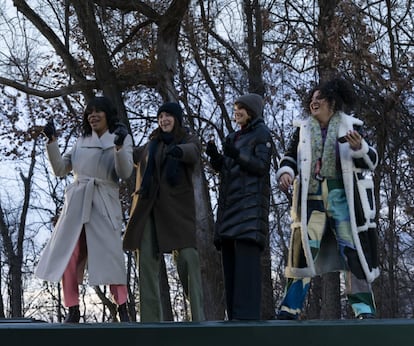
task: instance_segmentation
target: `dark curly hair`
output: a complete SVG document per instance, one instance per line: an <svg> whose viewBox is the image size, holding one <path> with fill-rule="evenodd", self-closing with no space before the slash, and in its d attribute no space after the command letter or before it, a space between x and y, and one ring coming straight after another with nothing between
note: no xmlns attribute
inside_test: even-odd
<svg viewBox="0 0 414 346"><path fill-rule="evenodd" d="M88 119L88 115L92 113L93 110L97 111L101 111L105 113L109 131L111 134L115 129L115 125L118 121L117 111L108 97L104 96L95 96L89 100L86 107L83 115L82 128L83 136L90 136L92 133L92 129L89 123Z"/></svg>
<svg viewBox="0 0 414 346"><path fill-rule="evenodd" d="M320 94L320 99L326 99L329 105L333 107L334 112L341 110L346 106L351 109L355 103L355 95L351 85L346 80L342 78L337 77L330 80L315 87L309 92L307 100L307 107L310 104L314 93L319 90Z"/></svg>

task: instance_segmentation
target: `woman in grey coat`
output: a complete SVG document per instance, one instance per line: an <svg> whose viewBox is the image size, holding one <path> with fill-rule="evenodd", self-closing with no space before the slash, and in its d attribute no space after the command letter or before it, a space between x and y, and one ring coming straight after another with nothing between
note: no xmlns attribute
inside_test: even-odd
<svg viewBox="0 0 414 346"><path fill-rule="evenodd" d="M234 106L234 118L240 129L228 135L224 145L224 155L220 154L212 141L208 142L206 152L210 157L211 166L220 174L220 184L218 208L215 229L215 245L222 253L223 268L226 294L227 314L229 320L259 320L261 311L261 253L265 246L268 232L268 222L270 191L270 181L269 174L273 144L270 132L262 117L263 109L263 100L261 96L256 94L247 94L236 99Z"/></svg>
<svg viewBox="0 0 414 346"><path fill-rule="evenodd" d="M53 282L62 281L64 303L70 310L64 322L78 323L80 318L78 284L82 283L84 270L87 263L89 284L94 286L108 284L118 307L120 321L129 321L126 305L127 297L125 262L121 236L122 216L118 185L119 179L127 179L133 171L132 138L127 132L126 126L117 122L116 111L107 97L95 97L87 104L83 117L83 134L77 141L70 152L61 156L56 138L56 131L52 120L45 126L44 133L48 137L47 152L55 176L64 176L73 171L74 181L66 188L64 205L52 235L43 252L36 270L36 275L41 279Z"/></svg>

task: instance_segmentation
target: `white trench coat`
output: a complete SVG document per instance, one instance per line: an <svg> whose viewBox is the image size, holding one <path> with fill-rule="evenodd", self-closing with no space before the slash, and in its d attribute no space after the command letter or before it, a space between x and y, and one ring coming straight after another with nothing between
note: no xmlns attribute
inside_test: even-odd
<svg viewBox="0 0 414 346"><path fill-rule="evenodd" d="M41 256L35 272L36 276L46 281L59 282L65 270L84 226L85 229L88 256L87 261L89 285L126 284L126 273L124 253L122 247L121 231L122 227L122 212L119 197L119 190L118 183L119 179L127 179L133 171L132 140L129 134L125 139L124 144L121 149L117 151L114 145L114 135L107 131L99 138L94 131L91 136L79 138L70 152L61 156L57 141L47 145L47 153L55 176L64 176L73 170L74 182L66 187L65 200L59 219L51 236ZM83 268L78 274L79 284L83 279Z"/></svg>

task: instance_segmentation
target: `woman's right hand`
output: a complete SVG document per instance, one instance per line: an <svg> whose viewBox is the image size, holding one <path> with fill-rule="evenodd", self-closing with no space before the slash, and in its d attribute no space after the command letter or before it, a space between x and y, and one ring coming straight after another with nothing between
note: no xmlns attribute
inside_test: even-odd
<svg viewBox="0 0 414 346"><path fill-rule="evenodd" d="M207 142L206 153L208 156L213 158L218 156L219 154L218 150L213 140L211 140Z"/></svg>
<svg viewBox="0 0 414 346"><path fill-rule="evenodd" d="M292 184L293 182L293 178L287 173L285 173L281 175L279 179L279 188L284 192L288 192L289 188Z"/></svg>

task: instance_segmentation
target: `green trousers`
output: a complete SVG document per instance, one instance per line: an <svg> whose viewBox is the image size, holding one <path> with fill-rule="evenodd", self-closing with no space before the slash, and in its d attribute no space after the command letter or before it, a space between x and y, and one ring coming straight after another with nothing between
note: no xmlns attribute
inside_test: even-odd
<svg viewBox="0 0 414 346"><path fill-rule="evenodd" d="M137 253L137 260L139 264L140 300L140 322L158 322L163 320L162 309L160 297L159 277L160 261L162 255L158 251L155 227L152 217L150 217L146 225L143 236L140 249ZM173 251L173 256L177 270L186 298L189 299L191 310L192 321L200 321L205 320L203 301L203 294L200 267L200 262L197 249L193 248L185 248Z"/></svg>

